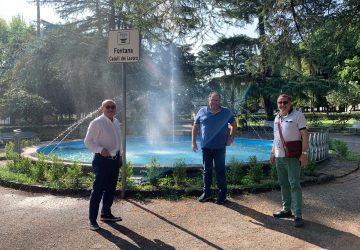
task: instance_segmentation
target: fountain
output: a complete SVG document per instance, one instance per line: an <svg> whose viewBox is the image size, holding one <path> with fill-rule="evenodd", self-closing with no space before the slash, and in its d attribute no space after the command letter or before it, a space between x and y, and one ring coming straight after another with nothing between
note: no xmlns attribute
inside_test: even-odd
<svg viewBox="0 0 360 250"><path fill-rule="evenodd" d="M158 68L154 70L154 74L160 74L158 86L155 86L153 90L149 90L143 93L137 101L137 105L133 114L139 115L139 107L144 106L141 118L146 118L143 124L136 124L139 128L134 129L137 133L127 136L127 159L135 166L143 166L149 162L151 158L156 158L158 163L162 166L172 166L179 159L183 160L188 166L201 165L202 161L202 157L201 152L196 153L191 150L191 137L187 136L175 136L175 100L174 100L176 85L179 82L176 76L175 45L170 45L166 54L170 57L163 60L169 62L169 67L160 68L165 65L157 65ZM65 141L68 135L95 114L98 110L94 110L82 119L72 125L51 142L27 153L34 156L34 154L39 153L49 156L55 156L67 162L77 161L89 166L92 159L92 154L85 147L82 140L74 141ZM228 164L234 158L241 162L247 162L249 157L255 155L259 161L267 161L272 147L272 142L261 140L247 140L240 138L236 138L233 145L227 148L227 155L226 159ZM139 103L140 98L143 102Z"/></svg>
<svg viewBox="0 0 360 250"><path fill-rule="evenodd" d="M163 166L171 166L179 159L183 159L186 164L190 166L195 165L199 165L202 161L202 156L200 152L196 153L191 150L191 137L187 136L180 136L174 137L170 136L161 138L163 139L159 142L155 143L148 142L145 137L135 136L127 138L127 159L130 160L133 165L138 166L144 165L148 163L152 157L156 158L159 164ZM272 142L267 141L240 139L242 138L236 138L233 145L231 147L227 147L226 158L228 164L234 156L239 162L245 162L248 160L249 156L256 155L259 161L267 161L272 147ZM51 151L51 155L57 156L59 158L70 162L75 160L84 163L91 163L92 155L85 147L82 141L73 141L69 142L65 142L51 146L41 147L36 152L48 155Z"/></svg>

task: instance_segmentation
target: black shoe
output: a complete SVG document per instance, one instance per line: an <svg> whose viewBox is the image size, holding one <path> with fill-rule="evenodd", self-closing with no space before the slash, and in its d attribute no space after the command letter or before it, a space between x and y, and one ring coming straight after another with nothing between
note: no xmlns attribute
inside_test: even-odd
<svg viewBox="0 0 360 250"><path fill-rule="evenodd" d="M204 192L198 199L199 202L205 202L210 200L211 198L211 196L210 195L206 195Z"/></svg>
<svg viewBox="0 0 360 250"><path fill-rule="evenodd" d="M117 217L111 214L109 215L102 215L100 216L100 220L106 222L113 222L122 221L122 218L121 217Z"/></svg>
<svg viewBox="0 0 360 250"><path fill-rule="evenodd" d="M224 205L226 203L226 199L221 199L223 198L219 199L219 198L214 202L219 205Z"/></svg>
<svg viewBox="0 0 360 250"><path fill-rule="evenodd" d="M295 217L294 222L294 226L298 228L301 227L303 227L304 223L302 219L303 218L297 217Z"/></svg>
<svg viewBox="0 0 360 250"><path fill-rule="evenodd" d="M89 229L93 231L98 231L100 228L98 224L96 223L98 222L90 222L89 220Z"/></svg>
<svg viewBox="0 0 360 250"><path fill-rule="evenodd" d="M291 212L292 211L288 211L280 210L282 211L275 212L273 213L273 217L278 218L292 218L293 216Z"/></svg>

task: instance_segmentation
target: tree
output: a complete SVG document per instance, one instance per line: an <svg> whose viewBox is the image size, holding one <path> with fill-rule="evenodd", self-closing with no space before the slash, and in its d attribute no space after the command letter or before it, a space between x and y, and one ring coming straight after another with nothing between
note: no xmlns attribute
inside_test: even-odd
<svg viewBox="0 0 360 250"><path fill-rule="evenodd" d="M222 93L224 97L223 100L226 104L227 101L230 109L235 113L239 107L235 107L235 97L240 91L242 87L241 83L248 82L250 81L249 76L247 74L247 60L255 55L257 48L257 40L243 35L228 38L222 37L219 41L212 45L207 45L203 46L203 50L198 53L197 68L198 76L204 79L208 79L210 85L215 89Z"/></svg>
<svg viewBox="0 0 360 250"><path fill-rule="evenodd" d="M24 90L12 89L6 93L3 100L1 104L3 112L1 115L4 117L9 117L13 124L18 118L19 120L24 119L27 123L38 124L43 120L44 116L52 114L53 108L48 101L41 97L36 95L30 94Z"/></svg>

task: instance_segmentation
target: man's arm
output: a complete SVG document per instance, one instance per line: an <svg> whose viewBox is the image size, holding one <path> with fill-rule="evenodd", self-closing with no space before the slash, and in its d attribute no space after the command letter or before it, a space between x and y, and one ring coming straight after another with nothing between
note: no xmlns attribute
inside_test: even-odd
<svg viewBox="0 0 360 250"><path fill-rule="evenodd" d="M194 124L192 128L192 149L195 153L196 152L198 148L197 147L196 138L198 134L199 128L199 124Z"/></svg>
<svg viewBox="0 0 360 250"><path fill-rule="evenodd" d="M307 129L304 129L300 130L300 131L302 139L302 153L299 159L301 166L306 166L308 163L308 154L307 156L309 145L309 136L308 131Z"/></svg>
<svg viewBox="0 0 360 250"><path fill-rule="evenodd" d="M91 152L96 153L101 153L101 152L103 148L99 146L96 142L97 137L99 136L100 130L97 123L93 121L89 124L89 125L86 136L85 135L84 142L85 145Z"/></svg>
<svg viewBox="0 0 360 250"><path fill-rule="evenodd" d="M229 137L227 141L227 146L231 145L233 142L235 135L235 134L237 130L237 124L235 119L234 122L233 121L230 125L230 133Z"/></svg>

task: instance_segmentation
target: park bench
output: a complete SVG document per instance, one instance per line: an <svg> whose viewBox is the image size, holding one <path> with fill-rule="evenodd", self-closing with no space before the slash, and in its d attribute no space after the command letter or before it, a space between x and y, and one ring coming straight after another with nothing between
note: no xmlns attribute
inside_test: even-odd
<svg viewBox="0 0 360 250"><path fill-rule="evenodd" d="M15 135L15 133L13 132L3 132L5 133L0 133L0 144L4 144L10 141L14 141ZM32 139L34 136L33 132L20 132L19 134L22 140L23 139Z"/></svg>

